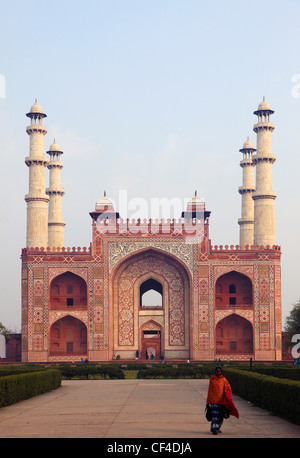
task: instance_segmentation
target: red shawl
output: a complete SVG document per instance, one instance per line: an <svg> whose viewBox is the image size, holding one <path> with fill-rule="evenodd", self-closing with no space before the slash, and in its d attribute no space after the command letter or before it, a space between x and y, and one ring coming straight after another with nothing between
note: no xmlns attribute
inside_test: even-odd
<svg viewBox="0 0 300 458"><path fill-rule="evenodd" d="M207 403L220 404L225 406L229 410L230 414L238 418L239 418L239 414L233 402L232 397L232 392L231 387L229 383L226 378L222 375L218 377L215 375L210 378L208 393L207 398Z"/></svg>

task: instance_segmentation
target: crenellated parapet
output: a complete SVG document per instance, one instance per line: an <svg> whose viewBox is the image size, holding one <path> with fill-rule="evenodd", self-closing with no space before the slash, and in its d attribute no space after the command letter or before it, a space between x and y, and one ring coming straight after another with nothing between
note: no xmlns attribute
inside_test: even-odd
<svg viewBox="0 0 300 458"><path fill-rule="evenodd" d="M52 247L54 248L46 247L37 247L23 248L21 254L21 258L23 263L31 263L41 265L45 262L55 263L60 262L67 265L71 263L84 262L91 262L93 259L91 246L87 247Z"/></svg>
<svg viewBox="0 0 300 458"><path fill-rule="evenodd" d="M281 246L275 245L271 246L267 245L268 246L260 245L248 245L244 246L236 245L227 245L223 246L223 245L218 246L216 245L211 247L211 251L213 252L230 251L242 251L261 252L270 251L281 252Z"/></svg>
<svg viewBox="0 0 300 458"><path fill-rule="evenodd" d="M99 218L93 221L94 226L97 233L101 235L110 234L108 235L128 236L140 234L147 236L163 235L174 236L187 236L204 235L206 221L204 219L190 219L188 220L183 218L177 219L121 219L123 218L113 219L110 218L104 219Z"/></svg>
<svg viewBox="0 0 300 458"><path fill-rule="evenodd" d="M65 254L63 253L82 254L86 254L91 252L91 247L56 247L58 248L52 247L53 248L48 247L44 248L45 247L32 247L28 248L23 248L22 251L22 255L33 254L47 254L60 253Z"/></svg>

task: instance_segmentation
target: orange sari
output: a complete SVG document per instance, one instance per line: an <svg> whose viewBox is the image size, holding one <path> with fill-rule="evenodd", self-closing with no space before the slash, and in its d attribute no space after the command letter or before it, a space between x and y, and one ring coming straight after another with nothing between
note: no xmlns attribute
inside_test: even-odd
<svg viewBox="0 0 300 458"><path fill-rule="evenodd" d="M210 379L208 393L206 402L209 404L220 404L225 406L229 410L230 414L238 418L239 418L239 414L232 400L232 392L230 384L227 380L223 375L219 376L213 375Z"/></svg>

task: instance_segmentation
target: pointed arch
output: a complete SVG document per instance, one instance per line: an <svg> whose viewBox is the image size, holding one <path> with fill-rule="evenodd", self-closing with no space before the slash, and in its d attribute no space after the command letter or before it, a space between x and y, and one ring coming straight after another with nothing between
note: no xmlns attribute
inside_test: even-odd
<svg viewBox="0 0 300 458"><path fill-rule="evenodd" d="M249 308L253 306L253 285L251 279L246 275L235 270L230 270L230 271L223 274L224 275L219 276L215 284L215 304L217 308Z"/></svg>
<svg viewBox="0 0 300 458"><path fill-rule="evenodd" d="M114 332L111 340L111 344L114 354L120 354L125 358L135 357L137 351L141 351L140 327L149 317L156 318L162 327L161 335L163 340L164 351L168 352L169 357L175 357L186 359L190 356L190 326L189 319L191 298L190 275L186 267L173 256L167 252L149 247L147 250L138 250L125 257L114 267L112 272L111 289L113 298L112 311L114 318ZM141 287L145 282L145 289L152 283L156 289L162 292L162 307L146 309L140 308L141 294Z"/></svg>
<svg viewBox="0 0 300 458"><path fill-rule="evenodd" d="M69 271L67 271L55 277L51 280L50 287L50 299L49 301L51 310L83 310L87 309L87 285L85 280L81 276Z"/></svg>
<svg viewBox="0 0 300 458"><path fill-rule="evenodd" d="M140 356L142 360L160 360L164 353L164 333L163 326L153 319L149 319L149 320L143 323L140 328L139 333L140 344L139 347L141 352Z"/></svg>
<svg viewBox="0 0 300 458"><path fill-rule="evenodd" d="M50 356L55 356L74 355L83 356L87 354L87 327L82 321L75 317L70 315L65 315L64 317L60 318L53 323L50 328L50 344L49 346Z"/></svg>
<svg viewBox="0 0 300 458"><path fill-rule="evenodd" d="M229 354L253 354L253 327L250 321L240 315L233 313L220 320L216 325L216 355Z"/></svg>

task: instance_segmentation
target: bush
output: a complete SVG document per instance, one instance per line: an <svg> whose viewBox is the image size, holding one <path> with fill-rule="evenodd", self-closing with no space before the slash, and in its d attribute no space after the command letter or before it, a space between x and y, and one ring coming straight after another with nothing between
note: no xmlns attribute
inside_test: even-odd
<svg viewBox="0 0 300 458"><path fill-rule="evenodd" d="M299 425L300 425L300 382L286 379L282 379L275 377L243 370L226 368L223 371L224 376L228 379L234 393L262 408L270 411Z"/></svg>
<svg viewBox="0 0 300 458"><path fill-rule="evenodd" d="M4 376L0 378L0 407L7 406L52 390L61 386L61 374L59 370L53 369L45 370L22 374Z"/></svg>
<svg viewBox="0 0 300 458"><path fill-rule="evenodd" d="M45 367L38 365L10 365L6 366L0 366L0 377L11 375L14 375L26 373L41 371L46 369Z"/></svg>
<svg viewBox="0 0 300 458"><path fill-rule="evenodd" d="M300 425L300 383L296 381L290 380L280 379L272 377L263 380L262 387L262 407L271 411L283 417L288 419L294 423Z"/></svg>
<svg viewBox="0 0 300 458"><path fill-rule="evenodd" d="M124 372L120 369L119 365L103 365L103 366L87 363L89 364L69 365L62 365L58 367L60 370L63 377L69 380L74 378L85 379L89 379L90 376L103 376L103 378L120 379L124 378Z"/></svg>
<svg viewBox="0 0 300 458"><path fill-rule="evenodd" d="M256 372L274 377L300 381L300 366L279 367L275 365L270 367L266 366L257 366L259 367L254 366L253 370Z"/></svg>
<svg viewBox="0 0 300 458"><path fill-rule="evenodd" d="M165 378L173 378L171 379L180 378L204 378L213 371L210 365L209 369L205 366L201 366L194 364L180 364L171 366L163 364L161 365L156 365L150 368L140 371L140 378L158 378L156 377Z"/></svg>

